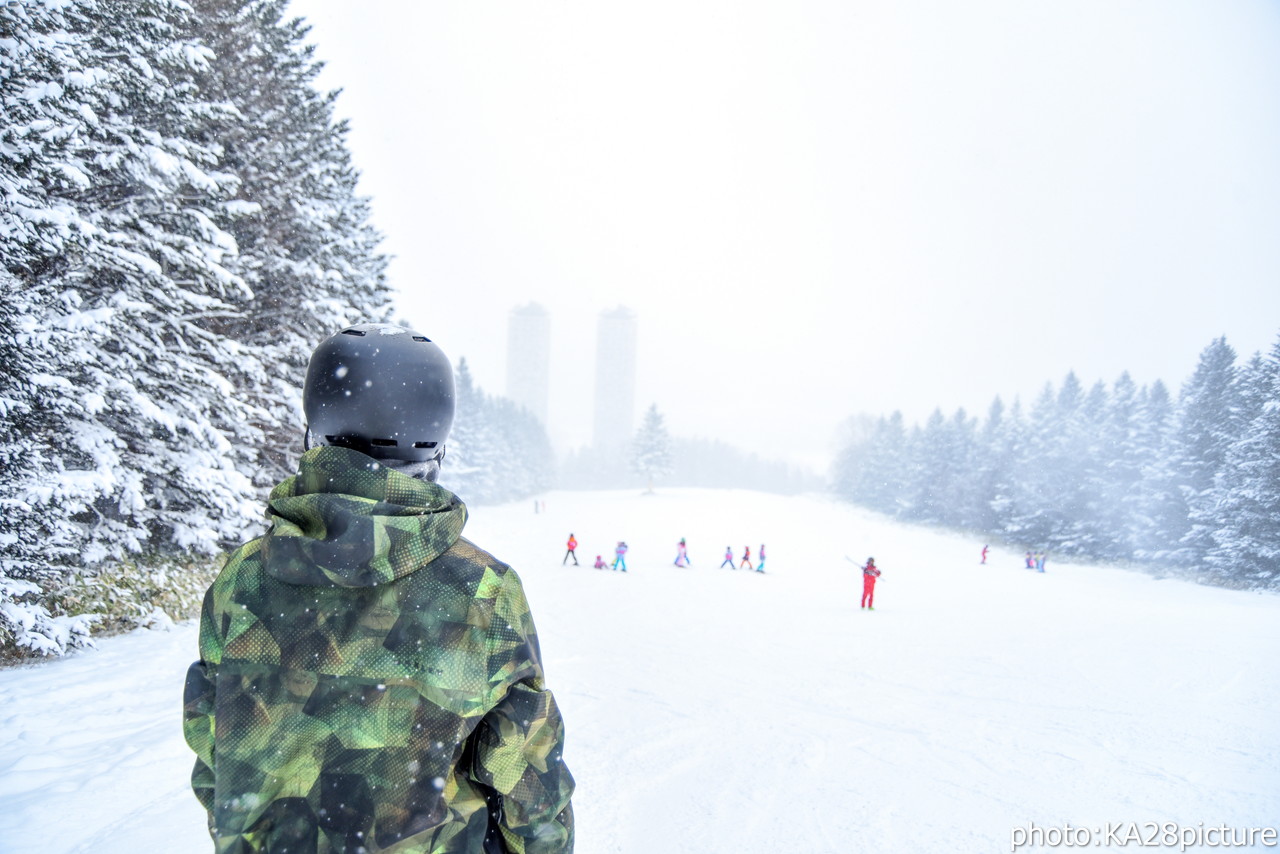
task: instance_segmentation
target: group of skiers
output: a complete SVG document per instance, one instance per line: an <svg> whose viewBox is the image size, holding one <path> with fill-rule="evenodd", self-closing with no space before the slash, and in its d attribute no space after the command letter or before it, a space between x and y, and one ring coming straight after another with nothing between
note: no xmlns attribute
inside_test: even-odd
<svg viewBox="0 0 1280 854"><path fill-rule="evenodd" d="M758 564L753 564L751 558L751 548L745 545L741 562L735 565L735 560L731 545L726 547L725 558L720 567L727 565L732 569L745 568L764 573L766 557L766 547L762 543L758 552ZM614 551L615 557L610 565L605 562L602 555L597 555L593 565L595 569L610 568L614 570L627 571L625 557L629 548L625 541L618 541ZM686 538L682 537L677 544L673 565L679 567L691 567ZM565 566L571 557L575 566L580 565L576 555L578 542L574 534L570 533L566 545L566 552L561 564Z"/></svg>
<svg viewBox="0 0 1280 854"><path fill-rule="evenodd" d="M597 555L593 567L597 569L604 569L608 566L614 570L627 571L625 557L629 548L625 541L618 541L614 551L615 557L612 564L606 564L602 555ZM566 564L571 557L575 566L580 565L576 555L576 550L578 542L574 534L570 533L566 545L566 552L562 562L562 566Z"/></svg>
<svg viewBox="0 0 1280 854"><path fill-rule="evenodd" d="M759 572L764 572L766 557L765 545L761 544L758 554L758 566L753 566L751 559L751 550L749 546L744 546L741 561L735 565L735 560L731 545L726 547L725 554L720 569L727 565L732 569L745 568Z"/></svg>
<svg viewBox="0 0 1280 854"><path fill-rule="evenodd" d="M1025 568L1043 573L1047 555L1044 551L1034 552L1028 550L1025 554ZM989 552L989 545L983 545L981 552L981 564L986 565Z"/></svg>

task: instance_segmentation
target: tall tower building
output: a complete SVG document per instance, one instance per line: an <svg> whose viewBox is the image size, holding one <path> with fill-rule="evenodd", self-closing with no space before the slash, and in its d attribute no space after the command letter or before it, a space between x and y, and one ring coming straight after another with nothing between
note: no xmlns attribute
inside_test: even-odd
<svg viewBox="0 0 1280 854"><path fill-rule="evenodd" d="M550 316L542 306L536 303L530 303L512 310L509 316L508 331L506 397L525 408L539 419L545 427L549 421Z"/></svg>
<svg viewBox="0 0 1280 854"><path fill-rule="evenodd" d="M635 425L634 420L636 384L636 361L637 317L628 308L620 307L600 313L598 324L595 390L594 443L597 448L605 448L630 442Z"/></svg>

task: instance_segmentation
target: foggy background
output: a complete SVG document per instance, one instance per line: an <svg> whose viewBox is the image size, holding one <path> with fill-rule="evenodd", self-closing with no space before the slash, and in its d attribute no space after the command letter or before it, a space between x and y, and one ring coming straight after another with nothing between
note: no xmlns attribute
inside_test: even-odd
<svg viewBox="0 0 1280 854"><path fill-rule="evenodd" d="M1129 371L1140 385L1162 378L1177 391L1209 340L1223 334L1243 356L1271 345L1280 315L1280 6L1267 2L944 2L656 3L616 7L581 2L460 4L294 0L290 10L310 21L318 56L329 64L318 85L343 89L336 111L351 120L350 146L388 251L402 317L469 362L477 383L491 394L505 391L507 317L513 307L537 300L552 316L549 436L559 453L590 442L597 315L623 304L639 317L636 417L656 402L675 436L712 438L825 472L842 418L902 410L909 422L961 406L979 415L995 395L1028 400L1073 369L1086 385Z"/></svg>

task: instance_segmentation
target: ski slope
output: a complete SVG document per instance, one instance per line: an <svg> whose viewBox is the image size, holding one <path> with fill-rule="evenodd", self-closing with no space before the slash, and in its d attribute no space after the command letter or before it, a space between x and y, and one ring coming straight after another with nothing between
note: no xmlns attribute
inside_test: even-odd
<svg viewBox="0 0 1280 854"><path fill-rule="evenodd" d="M1022 570L1020 552L993 549L987 566L978 565L981 542L898 524L820 497L789 498L746 491L664 489L651 496L631 492L551 493L541 514L529 503L475 508L464 534L519 569L540 633L548 678L567 719L566 760L577 779L578 854L822 854L826 852L1008 852L1014 827L1160 822L1248 827L1275 826L1280 808L1280 597L1220 590L1104 567L1049 562L1045 575ZM200 809L186 787L191 759L180 734L182 680L196 649L193 625L102 640L100 650L61 662L0 672L0 852L189 852L210 850ZM726 546L761 545L769 547L767 574L717 569ZM844 557L875 557L883 572L874 613L858 611L861 575ZM627 574L589 568L621 538L630 544ZM578 535L580 567L560 566L569 532ZM688 539L693 568L673 568L676 541Z"/></svg>

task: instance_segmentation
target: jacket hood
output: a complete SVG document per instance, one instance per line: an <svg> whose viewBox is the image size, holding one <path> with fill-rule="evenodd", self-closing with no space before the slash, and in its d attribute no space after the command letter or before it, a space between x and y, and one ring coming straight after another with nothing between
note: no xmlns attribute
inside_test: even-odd
<svg viewBox="0 0 1280 854"><path fill-rule="evenodd" d="M261 545L262 566L269 575L295 585L370 587L400 579L439 557L459 539L467 517L465 505L447 489L400 473L359 452L341 447L323 446L309 450L300 458L298 474L277 485L269 497L267 514L271 526Z"/></svg>

